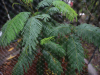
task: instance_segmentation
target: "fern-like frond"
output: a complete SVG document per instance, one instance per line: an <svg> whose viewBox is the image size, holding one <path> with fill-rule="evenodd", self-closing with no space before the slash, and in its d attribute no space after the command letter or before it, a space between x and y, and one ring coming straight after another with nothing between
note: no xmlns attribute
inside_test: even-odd
<svg viewBox="0 0 100 75"><path fill-rule="evenodd" d="M0 41L1 45L7 46L6 45L8 44L17 37L15 36L18 35L21 30L23 29L24 25L28 18L30 14L30 12L22 12L20 13L13 18L13 19L9 21L3 26L2 30L3 34L0 39Z"/></svg>
<svg viewBox="0 0 100 75"><path fill-rule="evenodd" d="M50 17L51 19L50 15L46 14L44 14L40 15L35 16L35 18L40 19L41 19L46 22L49 21Z"/></svg>
<svg viewBox="0 0 100 75"><path fill-rule="evenodd" d="M25 47L25 49L29 48L30 55L32 52L30 51L35 50L36 50L36 46L38 42L37 38L40 33L42 28L42 24L39 20L34 17L31 17L26 24L23 31L23 45L25 45L24 49Z"/></svg>
<svg viewBox="0 0 100 75"><path fill-rule="evenodd" d="M52 72L58 75L61 75L62 71L63 73L62 67L60 62L55 58L47 51L43 50L43 54L45 59L48 64L48 68L52 71L54 71Z"/></svg>
<svg viewBox="0 0 100 75"><path fill-rule="evenodd" d="M58 8L60 12L63 12L61 13L67 17L65 18L67 18L71 21L73 21L75 17L77 21L77 14L76 13L69 5L62 1L53 1L53 5Z"/></svg>
<svg viewBox="0 0 100 75"><path fill-rule="evenodd" d="M71 64L71 69L75 70L76 68L80 73L80 70L81 72L84 64L84 52L81 44L79 38L74 35L71 35L68 40L67 50L67 54L69 59L69 63Z"/></svg>
<svg viewBox="0 0 100 75"><path fill-rule="evenodd" d="M48 34L48 35L53 36L58 36L58 34L62 36L64 36L70 33L71 33L70 26L67 24L60 24L62 25L52 28Z"/></svg>
<svg viewBox="0 0 100 75"><path fill-rule="evenodd" d="M44 0L39 3L37 8L39 9L40 7L51 6L53 1L61 1L59 0Z"/></svg>
<svg viewBox="0 0 100 75"><path fill-rule="evenodd" d="M78 36L82 37L82 39L90 43L94 43L96 47L97 46L100 46L100 28L98 27L92 26L94 25L86 24L82 24L78 26L77 26L74 31Z"/></svg>
<svg viewBox="0 0 100 75"><path fill-rule="evenodd" d="M41 45L45 44L51 40L54 39L54 36L53 36L46 38L42 39L40 43L41 43Z"/></svg>
<svg viewBox="0 0 100 75"><path fill-rule="evenodd" d="M44 44L45 48L45 50L47 50L52 53L59 56L60 57L62 57L66 55L66 52L63 48L63 47L58 44L55 43L51 41L48 41L48 42Z"/></svg>
<svg viewBox="0 0 100 75"><path fill-rule="evenodd" d="M29 50L25 49L27 50L24 49L21 54L19 58L18 57L18 62L17 63L14 67L13 70L12 75L24 75L24 71L27 72L27 71L32 64L33 61L35 57L33 53L31 54L27 52Z"/></svg>

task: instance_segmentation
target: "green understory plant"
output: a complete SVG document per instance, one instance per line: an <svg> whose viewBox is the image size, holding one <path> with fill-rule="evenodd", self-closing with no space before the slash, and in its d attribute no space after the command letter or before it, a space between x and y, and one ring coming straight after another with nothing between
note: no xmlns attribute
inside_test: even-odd
<svg viewBox="0 0 100 75"><path fill-rule="evenodd" d="M12 75L23 75L29 68L31 66L34 59L37 54L39 53L41 54L39 57L37 64L37 68L39 75L43 75L43 67L41 68L42 65L45 66L44 63L45 61L48 65L48 67L54 74L61 75L64 71L63 72L63 67L60 65L62 64L61 59L65 57L65 61L69 63L68 64L66 67L66 75L76 75L76 69L79 73L81 72L84 65L84 51L82 46L81 43L80 37L84 40L90 43L94 43L95 46L99 46L100 44L100 29L97 27L93 26L89 24L82 24L78 26L69 25L65 23L59 23L52 18L51 16L56 13L61 13L67 18L71 21L73 21L75 18L77 21L77 15L75 11L67 4L60 0L43 0L39 3L35 9L38 11L34 12L33 8L32 10L32 2L35 0L22 0L22 1L29 9L29 6L31 11L25 12L21 12L13 18L13 19L6 22L3 27L2 30L3 35L0 38L0 45L5 47L6 46L10 44L11 42L12 41L16 39L21 38L21 40L19 43L22 48L20 49L22 49L17 63L13 69ZM40 8L44 9L40 11Z"/></svg>

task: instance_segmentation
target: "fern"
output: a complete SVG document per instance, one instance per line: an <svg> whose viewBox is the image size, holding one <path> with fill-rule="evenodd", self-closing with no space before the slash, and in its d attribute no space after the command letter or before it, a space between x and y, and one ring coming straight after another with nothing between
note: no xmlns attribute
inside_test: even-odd
<svg viewBox="0 0 100 75"><path fill-rule="evenodd" d="M47 51L43 50L43 54L45 59L48 64L48 69L49 67L51 71L54 71L52 72L58 75L62 75L61 74L63 71L61 65L61 63L55 58Z"/></svg>
<svg viewBox="0 0 100 75"><path fill-rule="evenodd" d="M6 44L8 44L17 37L15 36L18 35L21 30L23 29L24 25L28 18L30 14L30 12L23 12L21 13L20 13L13 18L12 20L7 22L2 29L3 34L1 38L0 37L1 43L0 41L1 45L6 46L8 45Z"/></svg>
<svg viewBox="0 0 100 75"><path fill-rule="evenodd" d="M71 65L71 69L76 70L74 69L78 69L79 73L82 69L84 64L84 54L82 46L80 42L79 38L74 35L71 35L68 40L67 43L68 41L67 50L67 55L69 59L69 61Z"/></svg>
<svg viewBox="0 0 100 75"><path fill-rule="evenodd" d="M82 37L83 40L85 40L90 43L94 43L96 45L94 46L99 46L100 44L100 37L99 39L100 35L99 36L100 32L100 29L97 27L93 26L89 24L82 24L78 26L77 26L74 31L78 36Z"/></svg>
<svg viewBox="0 0 100 75"><path fill-rule="evenodd" d="M62 1L55 1L54 0L53 5L58 8L60 12L63 12L61 13L67 17L65 18L67 18L71 21L75 20L74 19L75 17L77 21L77 14L76 13L69 5Z"/></svg>
<svg viewBox="0 0 100 75"><path fill-rule="evenodd" d="M23 35L23 45L25 45L24 49L25 48L26 50L29 46L29 51L30 55L32 52L32 50L36 50L36 48L35 48L37 44L38 43L37 38L40 33L42 28L42 24L39 20L34 17L31 17L26 24L25 28L24 26Z"/></svg>

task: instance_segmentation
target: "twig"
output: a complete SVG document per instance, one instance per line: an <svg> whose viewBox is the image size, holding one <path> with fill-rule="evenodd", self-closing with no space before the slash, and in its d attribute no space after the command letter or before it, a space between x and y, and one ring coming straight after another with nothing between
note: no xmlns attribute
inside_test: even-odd
<svg viewBox="0 0 100 75"><path fill-rule="evenodd" d="M11 20L11 18L9 14L6 6L4 0L2 0L2 2L4 5L7 15L9 20Z"/></svg>
<svg viewBox="0 0 100 75"><path fill-rule="evenodd" d="M92 7L91 12L92 14L94 10L93 9L95 5L98 0L95 0L95 1ZM89 17L87 21L88 25L89 24L91 17L91 15L89 15Z"/></svg>
<svg viewBox="0 0 100 75"><path fill-rule="evenodd" d="M85 3L87 11L88 11L93 18L94 18L94 17L89 10L86 3Z"/></svg>

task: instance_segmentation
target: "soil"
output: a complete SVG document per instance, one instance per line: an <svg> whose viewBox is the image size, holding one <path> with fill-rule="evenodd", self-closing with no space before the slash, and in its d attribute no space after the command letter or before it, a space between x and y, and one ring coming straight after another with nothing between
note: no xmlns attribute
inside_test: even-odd
<svg viewBox="0 0 100 75"><path fill-rule="evenodd" d="M5 49L2 48L0 46L0 54L1 53L3 54L1 55L0 56L0 58L3 57L3 60L0 61L0 65L1 63L0 68L0 75L11 75L14 65L17 63L18 57L19 56L17 51L16 55L16 56L8 60L6 60L8 55L11 55L9 54L14 52L6 53L2 53L3 50ZM88 61L92 55L93 51L95 50L95 46L93 44L89 44L85 42L82 42L82 45L84 49L85 53L85 57ZM97 75L100 75L100 55L98 50L97 50L91 62L92 64L98 72L99 74ZM29 72L24 74L26 75L37 75L36 67L37 59L38 61L38 56L36 56L35 60L34 60L32 65L28 71ZM87 69L87 65L85 65L85 67L83 69L82 73L79 75L88 75ZM55 75L51 73L50 70L49 71L47 67L45 67L45 71L43 75ZM16 47L16 44L12 44L6 48L4 48L7 49L6 52L10 50L12 47ZM62 62L63 70L67 70L65 68L67 63L63 61L65 60L63 58L62 60L63 64ZM10 51L16 51L14 48L13 50ZM45 66L47 66L47 63L45 63ZM61 75L66 75L64 73ZM3 49L2 51L1 49L2 49Z"/></svg>

